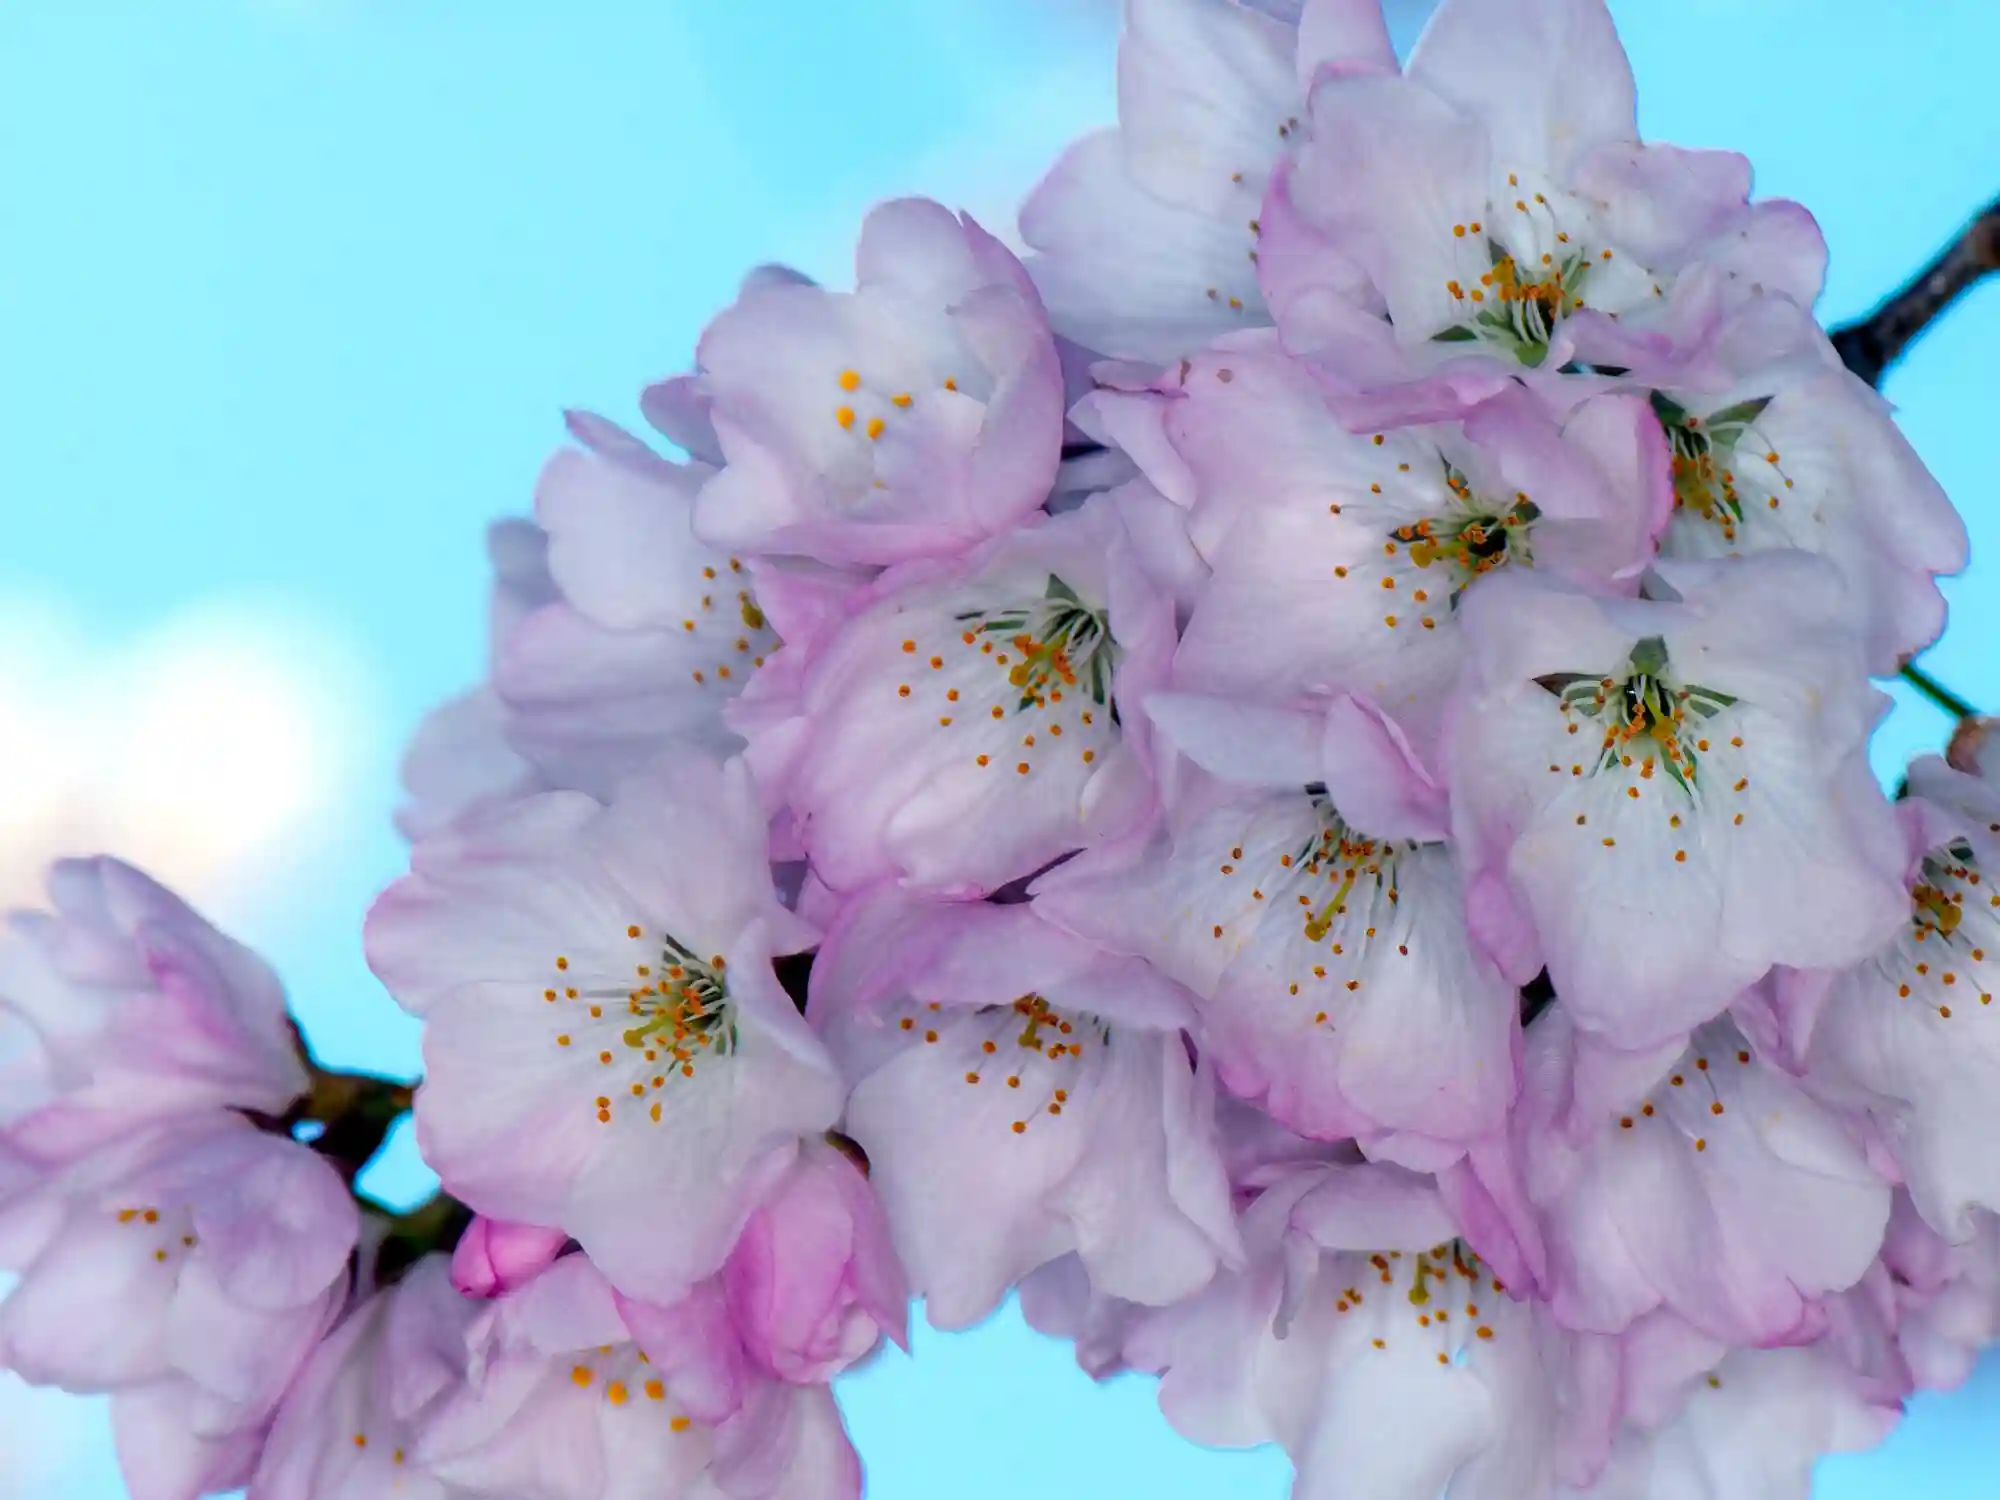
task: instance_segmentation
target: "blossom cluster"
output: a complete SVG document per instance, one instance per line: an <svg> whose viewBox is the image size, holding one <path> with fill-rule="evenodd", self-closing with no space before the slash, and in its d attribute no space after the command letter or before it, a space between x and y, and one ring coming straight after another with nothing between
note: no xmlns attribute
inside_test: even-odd
<svg viewBox="0 0 2000 1500"><path fill-rule="evenodd" d="M1963 526L1873 391L1845 370L1813 317L1826 251L1805 209L1754 197L1743 158L1640 141L1630 71L1602 0L1445 0L1405 64L1371 0L1128 0L1115 126L1073 144L1022 209L1019 252L936 202L888 201L861 225L852 291L762 267L640 408L662 444L576 412L524 518L494 527L490 680L429 717L407 756L409 869L367 916L368 962L425 1035L416 1138L465 1224L458 1240L384 1257L396 1221L357 1212L337 1155L299 1130L313 1088L268 969L136 872L105 859L56 867L49 913L18 917L0 966L0 1260L21 1279L0 1309L0 1362L34 1380L110 1393L137 1500L178 1500L247 1483L251 1500L369 1496L850 1500L862 1482L829 1382L905 1330L912 1296L939 1329L973 1325L1011 1296L1094 1375L1150 1371L1173 1427L1197 1443L1284 1446L1301 1497L1483 1500L1803 1497L1818 1456L1876 1442L1915 1390L1956 1385L2000 1327L2000 761L1972 732L1886 797L1867 761L1887 677L1943 629L1937 578L1964 565Z"/></svg>

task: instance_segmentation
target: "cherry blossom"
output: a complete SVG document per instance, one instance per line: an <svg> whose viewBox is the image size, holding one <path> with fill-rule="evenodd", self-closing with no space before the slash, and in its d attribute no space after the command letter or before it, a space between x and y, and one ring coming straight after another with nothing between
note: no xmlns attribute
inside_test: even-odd
<svg viewBox="0 0 2000 1500"><path fill-rule="evenodd" d="M1470 653L1445 760L1477 932L1521 983L1546 964L1558 995L1578 1024L1620 1047L1645 1048L1685 1036L1778 963L1804 964L1871 955L1899 923L1897 826L1864 760L1866 739L1887 703L1866 681L1836 573L1801 554L1774 554L1725 564L1675 567L1676 602L1599 600L1523 573L1493 579L1464 606Z"/></svg>
<svg viewBox="0 0 2000 1500"><path fill-rule="evenodd" d="M802 673L792 718L752 735L752 759L783 733L790 760L773 754L763 791L792 810L817 875L838 891L897 875L943 893L982 893L1028 875L1065 853L1128 832L1151 806L1143 738L1125 703L1161 679L1173 641L1173 607L1141 567L1118 507L1105 499L1023 528L951 564L915 563L888 572L852 600L844 620L828 628Z"/></svg>
<svg viewBox="0 0 2000 1500"><path fill-rule="evenodd" d="M1392 70L1396 64L1376 0L1315 0L1289 21L1240 0L1131 0L1118 59L1119 124L1074 143L1022 207L1021 235L1038 252L1028 263L1061 333L1100 353L1166 361L1193 352L1219 335L1269 322L1261 282L1266 194L1274 172L1302 138L1305 90L1318 66L1337 65ZM1348 272L1342 286L1358 292L1358 275Z"/></svg>
<svg viewBox="0 0 2000 1500"><path fill-rule="evenodd" d="M1572 1342L1535 1303L1523 1301L1464 1245L1428 1180L1388 1167L1354 1166L1300 1170L1264 1191L1244 1216L1250 1263L1179 1305L1142 1318L1125 1341L1136 1367L1162 1371L1161 1408L1178 1431L1198 1442L1229 1447L1277 1440L1297 1465L1296 1497L1357 1493L1425 1500L1447 1491L1472 1498L1546 1494L1558 1474L1590 1475L1608 1438L1614 1410L1605 1383L1579 1379Z"/></svg>
<svg viewBox="0 0 2000 1500"><path fill-rule="evenodd" d="M695 532L713 545L806 557L829 563L880 563L954 553L1017 523L1048 497L1059 459L1063 378L1035 287L1010 252L971 220L926 200L906 198L877 207L861 228L854 293L831 293L799 278L754 280L701 337L697 377L725 466L703 485L695 513Z"/></svg>
<svg viewBox="0 0 2000 1500"><path fill-rule="evenodd" d="M2000 1072L2000 1016L1991 1000L2000 980L2000 897L1990 887L2000 868L2000 796L1988 782L1953 770L1934 756L1912 764L1909 785L1920 800L1905 820L1911 872L1901 928L1853 967L1821 976L1810 987L1819 1012L1806 1049L1812 1074L1857 1090L1882 1130L1924 1219L1953 1242L1969 1240L1975 1232L1975 1211L2000 1212L2000 1167L1989 1147Z"/></svg>
<svg viewBox="0 0 2000 1500"><path fill-rule="evenodd" d="M1827 247L1800 205L1754 198L1747 160L1641 140L1632 72L1604 0L1444 0L1405 62L1376 0L1125 0L1115 123L1066 149L1021 209L1019 256L968 215L925 198L887 200L862 219L850 290L764 264L637 400L655 440L575 410L523 516L488 529L487 679L424 717L403 759L408 867L366 916L367 962L424 1035L421 1083L345 1070L312 1051L270 966L136 870L108 856L57 862L45 910L7 916L0 952L0 1369L104 1396L135 1500L661 1500L859 1500L862 1472L833 1391L909 1327L966 1328L1010 1298L1093 1378L1152 1377L1166 1421L1195 1443L1281 1446L1302 1500L1805 1500L1818 1459L1879 1441L1915 1393L1960 1385L2000 1333L2000 755L1988 720L1912 658L1938 638L1967 530L1872 384L1921 324L1909 301L1957 291L1989 224L1855 329L1814 322ZM1958 719L1946 756L1918 758L1891 799L1871 760L1892 674ZM375 1196L404 1116L438 1191L406 1205Z"/></svg>
<svg viewBox="0 0 2000 1500"><path fill-rule="evenodd" d="M146 1500L183 1500L243 1483L263 1428L295 1374L342 1309L359 1221L344 1180L308 1148L258 1130L239 1116L219 1110L208 1116L134 1130L15 1191L0 1189L0 1267L18 1273L18 1283L0 1306L0 1365L32 1381L81 1392L112 1393L121 1446L136 1445L147 1457Z"/></svg>
<svg viewBox="0 0 2000 1500"><path fill-rule="evenodd" d="M223 934L165 888L118 859L60 860L48 870L48 910L10 912L0 943L0 1017L12 1016L24 1030L18 1080L0 1100L0 1125L13 1149L46 1160L60 1159L121 1135L138 1124L199 1117L227 1107L281 1114L307 1088L279 979L259 957Z"/></svg>
<svg viewBox="0 0 2000 1500"><path fill-rule="evenodd" d="M1191 1017L1185 993L1141 963L1101 953L1041 921L1030 905L928 904L885 890L852 902L830 933L814 971L811 1013L855 1081L844 1128L861 1144L913 1283L936 1327L961 1328L990 1313L1010 1284L1048 1261L1075 1251L1096 1288L1127 1300L1162 1304L1188 1294L1240 1252L1214 1135L1210 1089L1190 1063L1180 1031Z"/></svg>
<svg viewBox="0 0 2000 1500"><path fill-rule="evenodd" d="M549 788L540 774L507 740L508 709L489 680L446 701L423 717L405 750L400 771L406 799L396 812L396 826L408 839L419 839L472 808L500 803ZM489 679L501 649L524 618L556 597L548 569L546 533L533 522L516 518L494 522L488 529L486 543L493 576L488 608Z"/></svg>
<svg viewBox="0 0 2000 1500"><path fill-rule="evenodd" d="M446 1495L498 1500L527 1493L557 1500L651 1500L662 1495L745 1500L858 1500L860 1470L827 1387L763 1382L737 1416L717 1424L689 1414L658 1370L674 1365L681 1351L661 1342L636 1342L609 1284L584 1256L567 1256L518 1292L489 1305L469 1330L464 1380L447 1390L415 1435L408 1461L447 1485Z"/></svg>
<svg viewBox="0 0 2000 1500"><path fill-rule="evenodd" d="M1856 1285L1876 1259L1891 1209L1891 1185L1870 1166L1855 1124L1817 1102L1781 1069L1768 1065L1727 1018L1698 1028L1688 1048L1604 1110L1582 1098L1585 1047L1560 1004L1530 1029L1522 1071L1528 1085L1511 1125L1508 1163L1476 1151L1469 1162L1510 1224L1466 1222L1474 1245L1487 1246L1483 1229L1501 1239L1501 1260L1539 1266L1551 1313L1569 1328L1618 1334L1658 1307L1725 1345L1761 1345L1814 1337L1825 1325L1824 1297Z"/></svg>
<svg viewBox="0 0 2000 1500"><path fill-rule="evenodd" d="M1491 398L1459 422L1368 433L1352 433L1335 417L1310 372L1265 344L1258 349L1209 355L1188 364L1163 419L1167 436L1193 476L1190 533L1213 567L1213 580L1199 595L1175 659L1174 684L1200 691L1280 697L1332 688L1369 695L1425 743L1433 739L1464 657L1461 603L1475 584L1502 571L1531 567L1602 593L1633 593L1671 504L1667 449L1652 414L1634 397L1606 396L1586 403L1562 422L1519 387Z"/></svg>
<svg viewBox="0 0 2000 1500"><path fill-rule="evenodd" d="M278 1414L248 1493L257 1500L362 1500L362 1496L393 1495L418 1500L466 1500L480 1492L444 1483L414 1455L428 1422L463 1385L469 1358L467 1339L478 1305L456 1294L442 1256L419 1261L401 1281L362 1300L314 1352Z"/></svg>
<svg viewBox="0 0 2000 1500"><path fill-rule="evenodd" d="M721 710L778 645L744 559L697 541L691 528L696 495L715 470L702 463L675 464L600 418L572 413L570 427L580 446L562 449L547 462L536 488L536 516L547 537L547 569L555 597L519 620L505 636L495 668L495 687L504 706L506 741L538 767L546 784L607 795L620 777L639 769L671 745L724 754L738 742L722 725Z"/></svg>
<svg viewBox="0 0 2000 1500"><path fill-rule="evenodd" d="M1323 72L1310 93L1305 144L1283 187L1291 211L1324 236L1335 253L1362 270L1405 348L1437 365L1472 353L1535 370L1559 371L1605 317L1654 318L1682 271L1705 264L1730 277L1743 297L1774 289L1808 305L1818 293L1826 252L1816 228L1798 205L1749 203L1749 163L1730 153L1641 144L1636 134L1633 77L1603 0L1443 0L1400 77L1365 69Z"/></svg>
<svg viewBox="0 0 2000 1500"><path fill-rule="evenodd" d="M795 1157L799 1139L833 1124L844 1092L838 1077L771 974L770 957L810 941L809 929L780 905L770 882L764 821L743 768L690 757L626 782L608 807L578 793L549 793L436 835L415 849L412 874L379 899L366 929L370 961L400 1002L426 1019L426 1080L415 1107L420 1144L448 1187L480 1213L568 1232L630 1293L670 1301L718 1268L761 1195Z"/></svg>
<svg viewBox="0 0 2000 1500"><path fill-rule="evenodd" d="M1323 721L1306 716L1301 765L1244 767L1247 752L1269 757L1282 738L1275 725L1251 727L1234 704L1154 698L1155 711L1194 757L1236 753L1238 772L1265 770L1276 785L1237 786L1199 776L1184 778L1165 829L1145 848L1074 861L1037 883L1037 908L1092 939L1143 957L1196 993L1199 1041L1225 1086L1299 1132L1330 1139L1363 1138L1376 1155L1434 1167L1499 1124L1513 1096L1517 993L1470 940L1440 792L1386 719L1352 699L1341 700Z"/></svg>

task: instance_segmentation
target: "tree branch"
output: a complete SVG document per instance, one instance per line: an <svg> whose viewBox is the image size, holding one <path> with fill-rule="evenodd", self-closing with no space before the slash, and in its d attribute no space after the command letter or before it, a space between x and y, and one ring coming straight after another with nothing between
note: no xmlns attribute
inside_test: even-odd
<svg viewBox="0 0 2000 1500"><path fill-rule="evenodd" d="M1874 387L1905 350L1960 296L1992 272L2000 271L2000 201L1996 201L1970 222L1958 237L1930 264L1866 318L1832 331L1831 339L1842 360L1852 372Z"/></svg>
<svg viewBox="0 0 2000 1500"><path fill-rule="evenodd" d="M474 1217L464 1204L441 1191L408 1213L396 1214L367 1198L362 1199L363 1210L387 1220L375 1254L375 1284L386 1286L400 1279L404 1272L430 1253L451 1253Z"/></svg>

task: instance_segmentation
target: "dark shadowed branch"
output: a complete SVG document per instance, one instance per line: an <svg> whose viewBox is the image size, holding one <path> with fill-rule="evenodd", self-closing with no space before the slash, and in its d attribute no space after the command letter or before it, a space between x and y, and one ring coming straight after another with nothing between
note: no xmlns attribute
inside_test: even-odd
<svg viewBox="0 0 2000 1500"><path fill-rule="evenodd" d="M2000 201L1996 201L1971 221L1941 254L1866 318L1831 331L1832 342L1847 367L1872 386L1877 384L1912 342L1966 291L2000 267Z"/></svg>

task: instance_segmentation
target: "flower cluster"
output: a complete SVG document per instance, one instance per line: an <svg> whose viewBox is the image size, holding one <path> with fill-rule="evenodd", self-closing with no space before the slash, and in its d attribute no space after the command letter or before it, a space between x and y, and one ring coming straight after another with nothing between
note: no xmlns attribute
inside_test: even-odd
<svg viewBox="0 0 2000 1500"><path fill-rule="evenodd" d="M1877 1441L1915 1389L1955 1385L2000 1327L2000 764L1971 732L1886 798L1866 759L1887 676L1938 636L1964 530L1878 397L1845 369L1813 318L1825 247L1798 205L1753 199L1742 158L1640 141L1630 71L1602 0L1446 0L1404 64L1373 0L1129 0L1116 126L1074 144L1022 210L1023 254L935 202L890 201L862 224L852 291L763 268L641 409L677 456L580 412L522 519L495 528L491 681L427 720L407 760L411 867L367 917L369 963L426 1034L415 1133L449 1197L457 1240L358 1222L335 1152L285 1133L309 1087L265 969L123 866L59 866L52 915L21 919L0 971L0 1018L20 1018L0 1097L0 1260L23 1277L0 1311L0 1360L35 1379L114 1393L140 1500L180 1500L249 1480L251 1500L352 1496L852 1500L861 1483L829 1382L904 1329L912 1295L940 1329L975 1324L1012 1294L1093 1373L1154 1372L1167 1418L1198 1443L1284 1445L1302 1498L1802 1497L1817 1457Z"/></svg>

